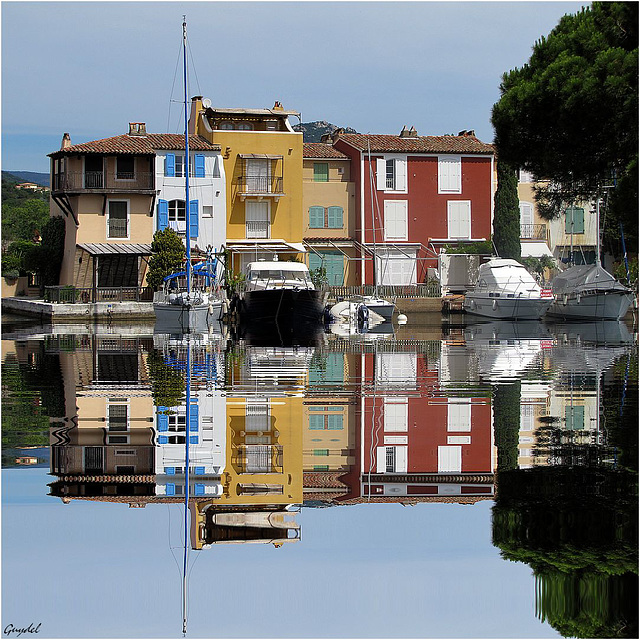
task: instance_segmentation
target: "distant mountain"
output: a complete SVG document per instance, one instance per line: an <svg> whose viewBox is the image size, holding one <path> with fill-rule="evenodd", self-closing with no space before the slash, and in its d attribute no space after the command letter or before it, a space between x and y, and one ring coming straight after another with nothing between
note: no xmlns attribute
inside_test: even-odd
<svg viewBox="0 0 640 640"><path fill-rule="evenodd" d="M294 131L303 132L303 142L320 142L323 135L332 133L339 128L338 126L324 121L316 121L309 123L301 123L293 126ZM358 133L356 130L348 127L342 127L346 133Z"/></svg>
<svg viewBox="0 0 640 640"><path fill-rule="evenodd" d="M49 173L43 173L24 171L2 171L3 177L11 179L14 178L18 183L23 182L31 182L41 186L50 187L50 177Z"/></svg>

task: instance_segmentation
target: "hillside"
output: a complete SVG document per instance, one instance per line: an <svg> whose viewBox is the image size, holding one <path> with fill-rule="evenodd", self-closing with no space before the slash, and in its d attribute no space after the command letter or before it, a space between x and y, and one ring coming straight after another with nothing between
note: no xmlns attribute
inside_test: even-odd
<svg viewBox="0 0 640 640"><path fill-rule="evenodd" d="M302 123L293 126L294 131L303 132L303 142L320 142L323 135L332 133L339 128L338 126L324 121L314 121L316 122ZM356 130L348 127L343 127L346 133L358 133Z"/></svg>
<svg viewBox="0 0 640 640"><path fill-rule="evenodd" d="M50 181L50 177L49 173L44 173L25 171L2 171L2 177L10 181L19 183L24 182L31 182L42 186L49 187Z"/></svg>

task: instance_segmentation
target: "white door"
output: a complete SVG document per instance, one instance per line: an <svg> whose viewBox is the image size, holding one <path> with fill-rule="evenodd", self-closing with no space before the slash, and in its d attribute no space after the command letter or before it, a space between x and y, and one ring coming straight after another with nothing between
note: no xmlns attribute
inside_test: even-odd
<svg viewBox="0 0 640 640"><path fill-rule="evenodd" d="M245 200L246 229L246 238L270 238L270 205L268 200Z"/></svg>
<svg viewBox="0 0 640 640"><path fill-rule="evenodd" d="M438 446L438 473L457 473L461 472L461 461L462 447L457 445L450 446Z"/></svg>

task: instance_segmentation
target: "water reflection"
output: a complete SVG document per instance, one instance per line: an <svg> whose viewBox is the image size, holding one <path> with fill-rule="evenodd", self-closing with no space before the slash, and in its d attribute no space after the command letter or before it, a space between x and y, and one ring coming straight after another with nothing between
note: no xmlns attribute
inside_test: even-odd
<svg viewBox="0 0 640 640"><path fill-rule="evenodd" d="M503 321L420 333L409 327L354 334L320 330L283 336L266 327L244 327L232 335L222 325L205 335L175 336L145 330L120 332L117 327L95 327L82 333L56 330L4 342L3 381L8 397L3 413L3 464L9 466L29 458L27 446L49 444L51 481L48 493L68 504L75 500L127 503L131 507L188 502L186 542L193 551L230 543L272 543L276 546L301 540L300 510L306 508L394 502L409 505L432 502L466 504L493 500L492 540L505 559L529 564L535 576L535 612L562 634L583 637L637 637L637 549L637 350L634 336L622 322L551 325ZM43 461L42 448L30 458Z"/></svg>

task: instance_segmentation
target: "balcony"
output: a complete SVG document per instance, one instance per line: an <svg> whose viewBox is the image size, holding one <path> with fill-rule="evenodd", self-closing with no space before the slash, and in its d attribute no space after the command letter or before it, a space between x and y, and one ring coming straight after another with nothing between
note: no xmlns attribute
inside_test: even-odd
<svg viewBox="0 0 640 640"><path fill-rule="evenodd" d="M528 240L547 241L547 224L520 224L520 240Z"/></svg>
<svg viewBox="0 0 640 640"><path fill-rule="evenodd" d="M152 172L115 172L91 171L89 172L67 172L54 174L52 192L56 193L111 192L117 193L128 192L152 192L154 184L154 176Z"/></svg>
<svg viewBox="0 0 640 640"><path fill-rule="evenodd" d="M237 186L239 196L243 199L246 197L273 197L277 200L280 197L285 195L283 192L283 180L282 176L275 177L273 176L264 176L242 175L238 177Z"/></svg>
<svg viewBox="0 0 640 640"><path fill-rule="evenodd" d="M254 221L246 220L246 238L259 239L266 239L270 238L270 223L267 221Z"/></svg>

